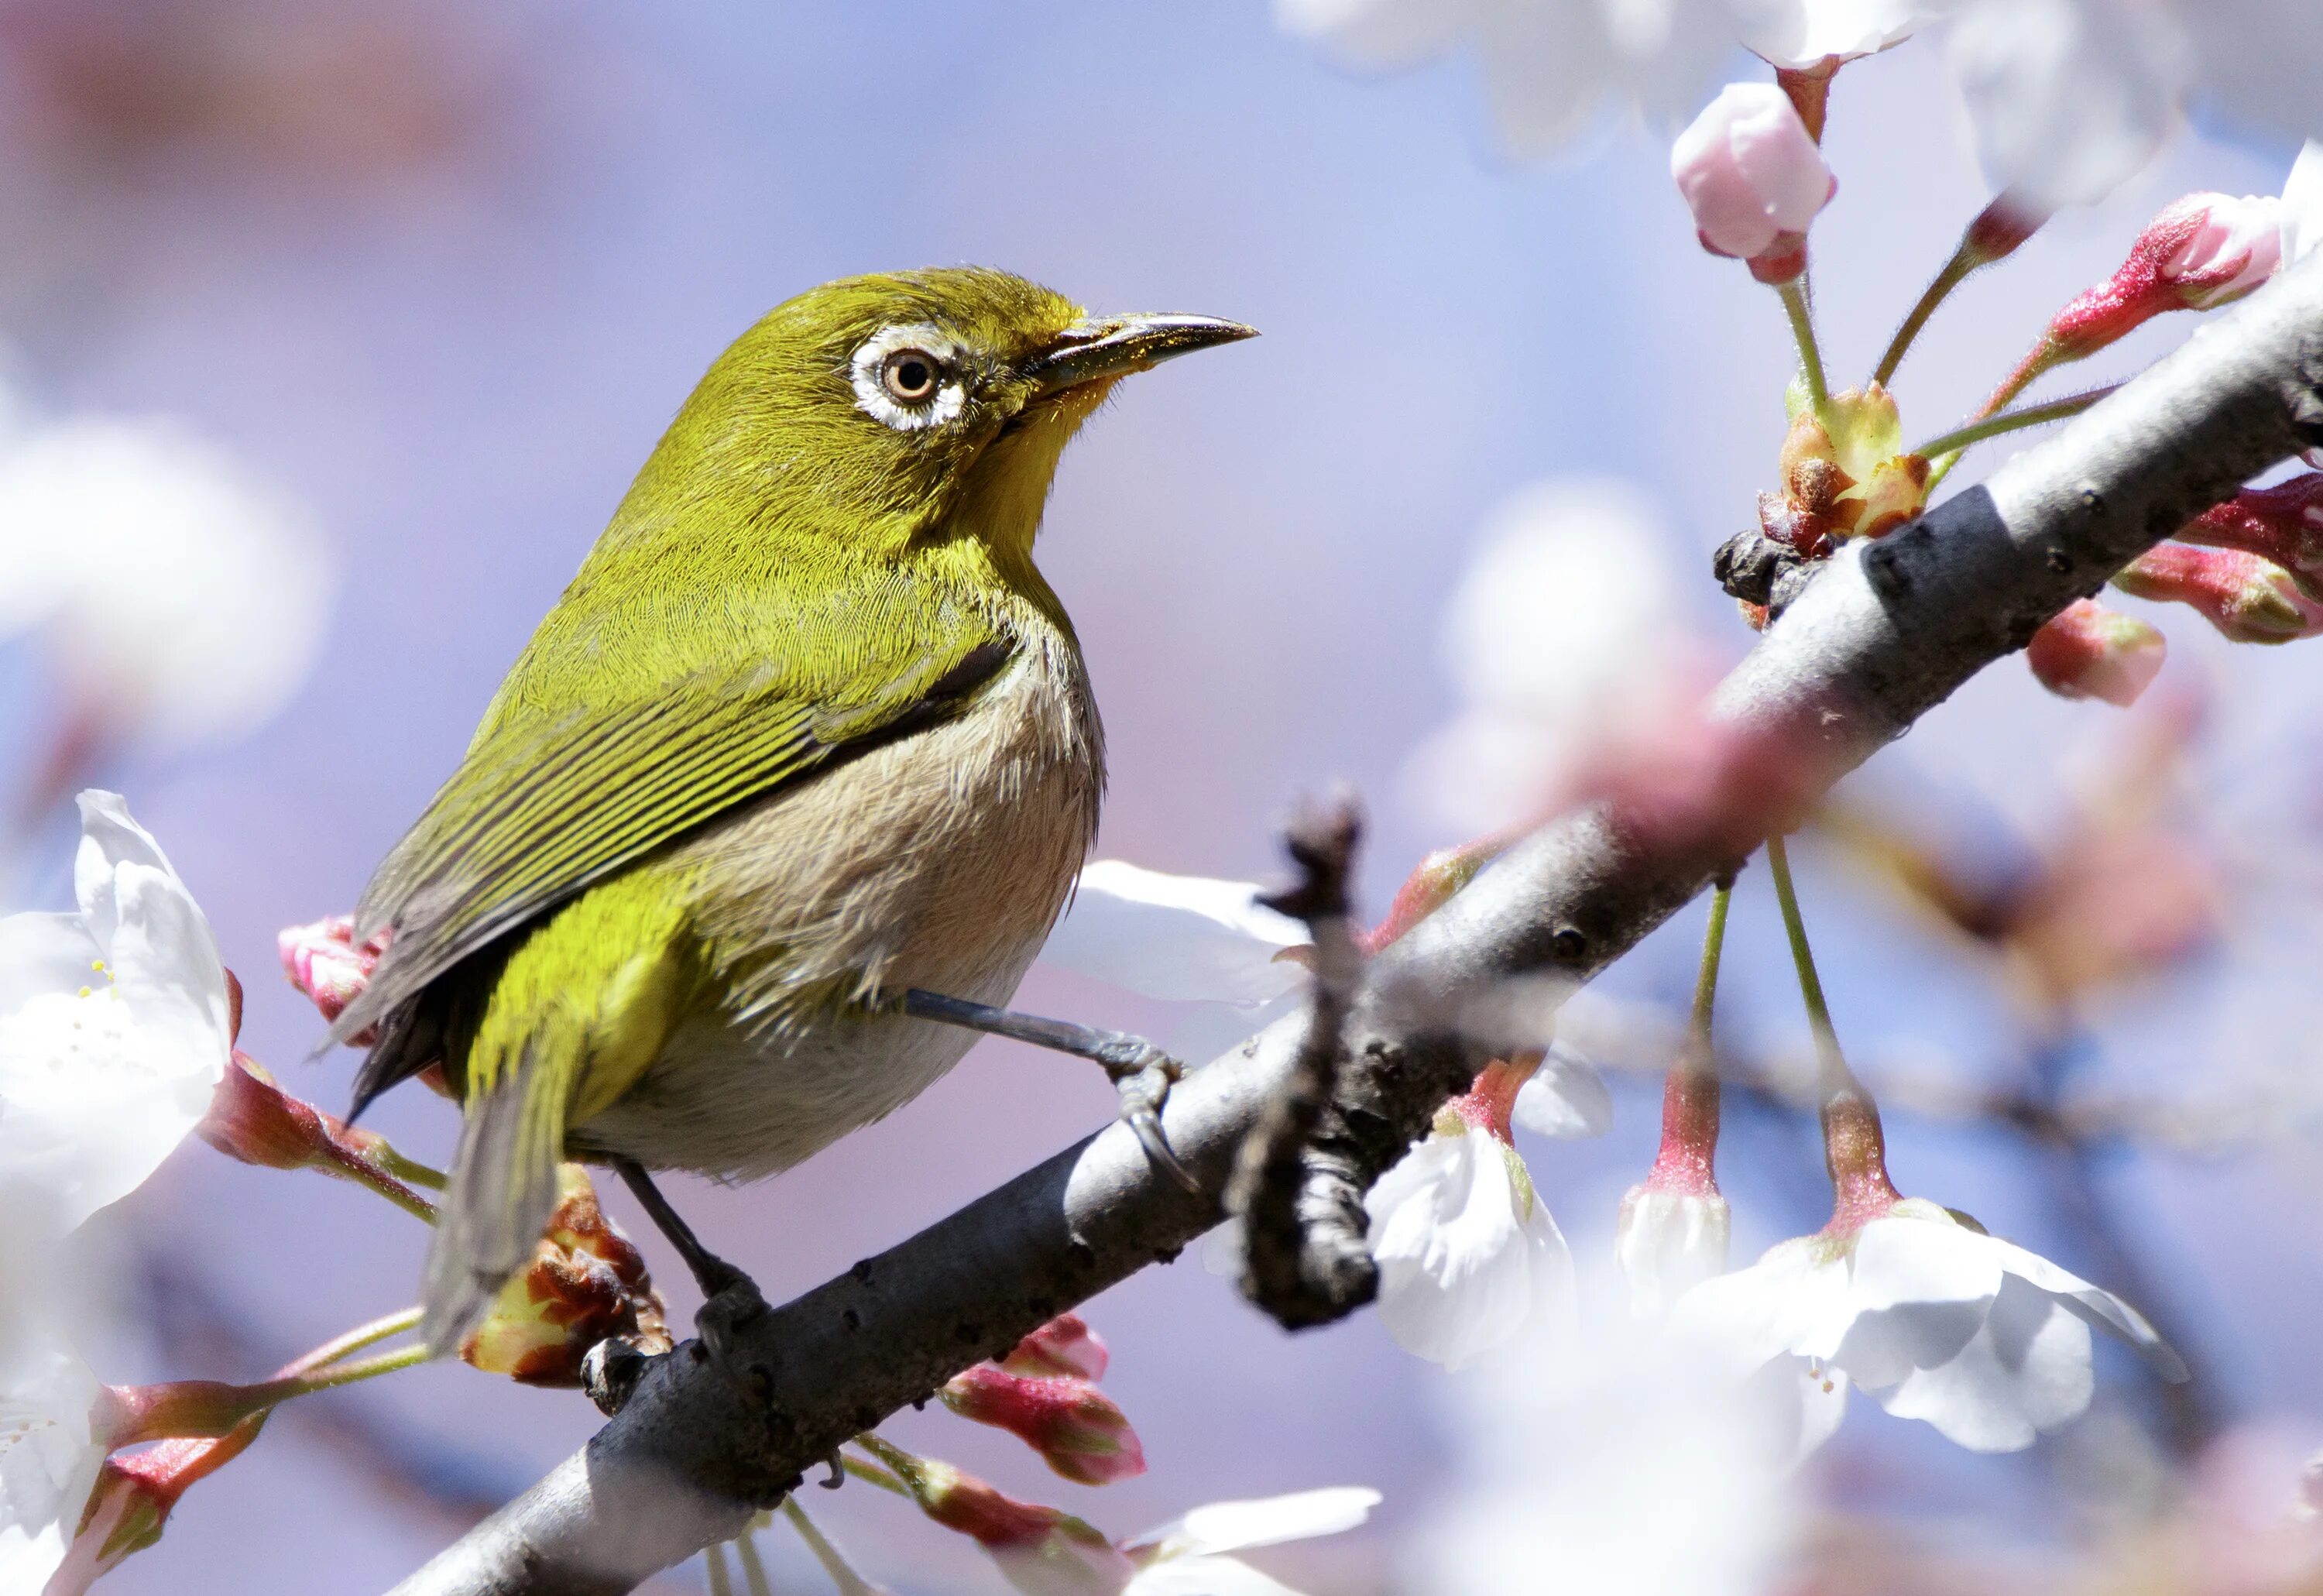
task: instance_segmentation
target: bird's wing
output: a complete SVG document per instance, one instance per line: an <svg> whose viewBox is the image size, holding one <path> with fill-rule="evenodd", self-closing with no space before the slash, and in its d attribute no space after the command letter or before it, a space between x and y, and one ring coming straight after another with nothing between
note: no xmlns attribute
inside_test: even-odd
<svg viewBox="0 0 2323 1596"><path fill-rule="evenodd" d="M854 637L838 671L828 650L795 647L784 651L823 668L792 668L761 656L739 666L661 674L624 697L557 710L527 707L523 689L535 643L458 769L372 877L358 910L359 935L390 928L394 934L364 990L335 1021L331 1039L343 1041L393 1016L436 978L482 947L712 817L875 744L948 717L999 672L1014 652L1004 633L947 607L944 626L908 628L927 636ZM427 1059L358 1083L358 1104Z"/></svg>

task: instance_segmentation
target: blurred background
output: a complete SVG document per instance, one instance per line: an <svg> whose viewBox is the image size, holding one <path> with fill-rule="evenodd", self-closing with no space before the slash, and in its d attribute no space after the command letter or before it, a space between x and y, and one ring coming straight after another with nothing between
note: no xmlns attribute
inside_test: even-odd
<svg viewBox="0 0 2323 1596"><path fill-rule="evenodd" d="M243 1047L324 1106L344 1108L354 1054L303 1064L321 1026L274 973L276 929L341 911L453 765L492 688L702 368L769 305L838 274L965 261L1010 267L1100 309L1199 310L1253 322L1263 339L1131 382L1066 458L1040 552L1087 645L1113 753L1102 851L1165 869L1270 879L1288 805L1343 777L1370 806L1365 897L1376 912L1419 854L1471 833L1423 751L1461 709L1443 616L1493 507L1544 479L1617 479L1636 495L1639 558L1673 571L1695 649L1714 664L1749 641L1708 566L1771 478L1792 353L1775 297L1696 247L1657 133L1611 128L1551 165L1497 154L1472 60L1374 79L1336 69L1246 0L623 6L412 0L8 0L0 6L0 316L11 422L158 417L234 460L298 533L235 581L313 608L317 637L265 655L244 702L179 729L93 730L40 637L0 646L0 745L17 750L15 907L69 903L69 812L48 788L58 771L122 790L203 902L251 995ZM2014 660L1994 667L1843 789L1838 822L1801 842L1803 888L1841 1036L1888 1104L1896 1177L2125 1294L2179 1339L2198 1380L2169 1398L2107 1354L2091 1416L2023 1455L1975 1457L1864 1402L1804 1477L1831 1538L1877 1536L1893 1590L1942 1549L2032 1576L2156 1500L2166 1468L2231 1429L2300 1455L2323 1441L2313 1004L2323 693L2308 649L2229 649L2179 610L2162 681L2135 712L2052 700ZM1100 1493L1051 1481L1006 1437L907 1413L892 1434L1125 1534L1207 1500L1353 1482L1387 1493L1366 1530L1261 1558L1318 1593L1417 1590L1408 1552L1474 1466L1477 1382L1405 1356L1369 1318L1290 1339L1188 1255L1089 1304L1152 1472ZM106 1588L262 1593L385 1588L587 1437L599 1417L577 1393L530 1390L454 1365L293 1406ZM124 1284L96 1363L103 1378L248 1377L412 1297L421 1231L354 1187L242 1167L195 1143L101 1225ZM678 1206L777 1301L881 1249L1106 1121L1113 1096L1094 1069L989 1041L925 1098L794 1173L746 1191L675 1182ZM1825 145L1841 187L1815 236L1826 355L1851 381L1988 196L1935 58L1910 44L1840 75ZM2107 204L2069 213L1956 297L1897 384L1910 437L1942 430L1983 396L2061 300L2109 272L2140 224L2181 191L2275 192L2293 151L2197 127ZM1616 1069L1617 1124L1600 1141L1528 1144L1536 1179L1585 1267L1607 1255L1617 1199L1653 1151L1657 1021L1688 994L1700 922L1690 913L1621 964L1577 1024ZM1772 1089L1735 1103L1722 1169L1739 1261L1823 1222L1828 1199L1811 1122ZM1731 1065L1779 1087L1807 1040L1762 871L1740 891L1720 1023ZM813 1503L869 1572L905 1591L1001 1589L964 1546L861 1487ZM1024 1004L1107 1025L1167 1031L1171 1016L1110 987L1037 970ZM419 1157L448 1158L454 1114L416 1090L389 1097L369 1122ZM2161 322L2101 360L2126 373L2185 335ZM779 1589L820 1579L776 1536ZM662 1271L681 1320L695 1304L675 1269Z"/></svg>

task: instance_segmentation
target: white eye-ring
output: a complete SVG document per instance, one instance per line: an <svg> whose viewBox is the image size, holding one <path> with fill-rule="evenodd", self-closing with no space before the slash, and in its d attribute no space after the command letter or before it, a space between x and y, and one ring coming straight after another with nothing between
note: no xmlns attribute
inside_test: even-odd
<svg viewBox="0 0 2323 1596"><path fill-rule="evenodd" d="M926 323L887 326L860 346L851 358L851 379L859 408L890 427L909 432L939 425L960 416L966 398L960 372L960 347L951 337Z"/></svg>

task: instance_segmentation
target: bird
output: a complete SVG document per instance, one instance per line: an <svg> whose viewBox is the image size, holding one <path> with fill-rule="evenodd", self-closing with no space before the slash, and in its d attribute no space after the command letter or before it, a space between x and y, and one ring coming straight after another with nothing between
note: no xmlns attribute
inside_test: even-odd
<svg viewBox="0 0 2323 1596"><path fill-rule="evenodd" d="M1105 782L1104 733L1078 637L1033 554L1060 452L1125 375L1254 333L1238 322L1187 315L1097 316L1019 275L960 266L847 278L807 290L770 310L718 358L675 415L578 571L493 694L463 758L362 893L356 933L385 941L367 986L335 1020L333 1041L374 1032L350 1114L434 1065L462 1102L462 1128L422 1285L423 1328L432 1349L454 1351L532 1252L555 1205L560 1160L619 1169L713 1298L757 1289L694 1239L650 1179L664 1169L748 1182L787 1169L913 1099L993 1030L1105 1061L1156 1157L1168 1158L1150 1111L1161 1053L1134 1038L1019 1014L1005 1007L1063 906L1094 838Z"/></svg>

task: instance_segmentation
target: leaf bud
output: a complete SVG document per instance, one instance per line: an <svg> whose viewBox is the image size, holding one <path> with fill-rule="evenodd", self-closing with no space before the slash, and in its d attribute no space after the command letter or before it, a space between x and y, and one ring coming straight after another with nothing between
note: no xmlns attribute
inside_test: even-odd
<svg viewBox="0 0 2323 1596"><path fill-rule="evenodd" d="M583 1361L599 1342L618 1337L650 1355L668 1351L671 1345L661 1300L635 1247L602 1212L586 1173L575 1164L559 1168L560 1199L530 1263L503 1287L485 1318L461 1344L460 1356L473 1366L530 1385L571 1387L581 1385Z"/></svg>

